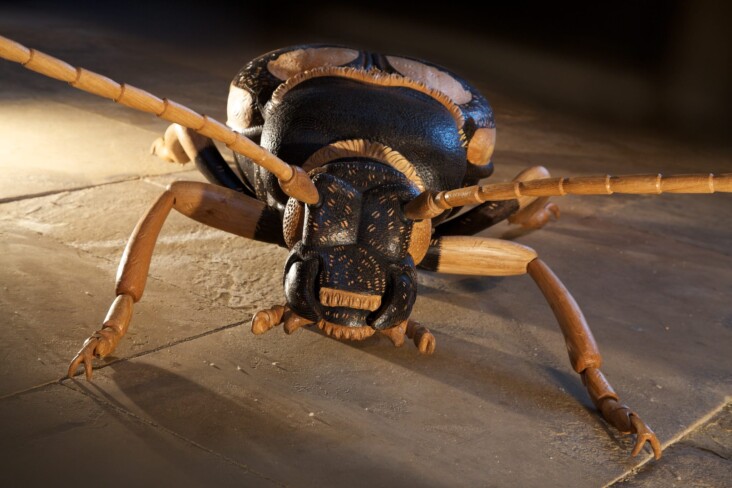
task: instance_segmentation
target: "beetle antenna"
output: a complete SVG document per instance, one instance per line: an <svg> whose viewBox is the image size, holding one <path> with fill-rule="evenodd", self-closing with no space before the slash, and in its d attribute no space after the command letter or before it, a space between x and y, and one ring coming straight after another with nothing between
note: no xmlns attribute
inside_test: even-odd
<svg viewBox="0 0 732 488"><path fill-rule="evenodd" d="M408 218L416 220L435 217L452 208L483 203L487 201L511 200L524 196L541 197L573 195L609 195L615 193L630 194L697 193L732 192L732 173L718 175L710 174L692 174L663 176L659 174L646 174L615 176L606 175L600 176L544 178L540 179L472 186L458 189L433 193L426 191L405 205L404 211Z"/></svg>
<svg viewBox="0 0 732 488"><path fill-rule="evenodd" d="M306 173L299 167L290 165L241 134L230 129L220 122L206 115L202 115L187 107L166 98L160 98L139 88L124 83L120 83L86 69L72 66L65 62L42 52L25 46L10 39L0 36L0 57L20 64L26 68L52 78L69 83L73 87L102 97L137 110L154 114L163 119L191 129L202 135L223 143L232 150L243 155L272 173L278 178L281 187L286 194L304 203L314 204L319 201L318 191Z"/></svg>

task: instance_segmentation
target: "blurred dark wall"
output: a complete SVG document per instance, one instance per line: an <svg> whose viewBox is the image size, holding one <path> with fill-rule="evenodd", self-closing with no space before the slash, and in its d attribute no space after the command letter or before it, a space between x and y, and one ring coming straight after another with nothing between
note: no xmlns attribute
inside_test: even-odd
<svg viewBox="0 0 732 488"><path fill-rule="evenodd" d="M598 121L665 132L680 137L729 146L732 138L732 55L732 3L721 0L674 1L556 2L482 2L483 16L465 2L447 2L439 9L402 5L394 2L376 1L364 6L340 2L228 1L223 0L164 2L152 0L145 2L59 2L15 0L13 7L58 13L138 35L170 40L183 47L210 44L235 44L257 39L259 44L273 48L290 43L322 41L362 46L385 51L425 57L457 70L485 89Z"/></svg>

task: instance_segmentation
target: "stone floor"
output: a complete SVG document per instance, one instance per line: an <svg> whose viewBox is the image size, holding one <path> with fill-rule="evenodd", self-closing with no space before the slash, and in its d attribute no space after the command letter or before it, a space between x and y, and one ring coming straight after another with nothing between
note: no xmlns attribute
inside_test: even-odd
<svg viewBox="0 0 732 488"><path fill-rule="evenodd" d="M309 329L287 337L281 329L255 338L247 327L254 311L282 302L281 271L287 252L277 247L233 237L172 215L160 236L144 298L136 307L130 332L112 357L97 363L93 381L63 378L69 360L99 324L113 298L113 276L126 239L139 216L167 183L176 179L202 179L194 170L164 163L147 153L152 140L165 130L164 122L73 90L8 62L0 62L0 316L5 317L0 332L0 485L9 486L70 486L92 481L107 486L172 485L187 486L729 486L732 482L731 396L732 392L732 195L569 197L558 201L563 217L539 232L523 233L500 224L483 235L508 237L538 250L582 305L605 357L604 371L624 399L654 428L666 449L662 460L653 462L648 451L629 458L632 442L603 423L568 363L562 337L547 306L530 278L482 278L422 273L414 318L431 326L439 344L433 357L421 357L410 344L398 349L378 338L355 344L339 343ZM224 120L228 79L247 59L278 46L252 42L244 48L177 52L174 44L60 15L40 16L5 7L0 13L0 34ZM492 91L489 84L477 78L496 109L499 131L496 180L510 177L528 165L545 164L554 174L732 172L730 151L701 148L549 112Z"/></svg>

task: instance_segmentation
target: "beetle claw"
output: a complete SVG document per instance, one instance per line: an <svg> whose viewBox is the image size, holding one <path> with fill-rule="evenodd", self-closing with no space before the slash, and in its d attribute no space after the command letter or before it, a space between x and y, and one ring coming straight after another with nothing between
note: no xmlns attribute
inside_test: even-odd
<svg viewBox="0 0 732 488"><path fill-rule="evenodd" d="M654 456L656 460L660 459L662 452L661 445L656 435L644 421L635 413L630 413L630 419L632 428L632 432L636 434L636 441L631 456L636 456L647 443L649 443L653 452Z"/></svg>
<svg viewBox="0 0 732 488"><path fill-rule="evenodd" d="M76 371L80 365L84 366L85 375L87 380L91 382L93 370L93 361L94 357L100 358L111 352L112 347L106 337L97 332L88 338L84 343L81 349L77 353L71 361L67 373L67 377L72 378L76 375Z"/></svg>

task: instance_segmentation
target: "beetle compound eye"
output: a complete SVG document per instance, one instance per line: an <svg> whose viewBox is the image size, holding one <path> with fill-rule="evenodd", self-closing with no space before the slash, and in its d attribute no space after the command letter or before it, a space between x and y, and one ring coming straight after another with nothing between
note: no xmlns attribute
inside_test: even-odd
<svg viewBox="0 0 732 488"><path fill-rule="evenodd" d="M291 249L298 242L302 239L304 220L304 205L294 198L290 198L286 206L283 218L283 234L286 245Z"/></svg>

